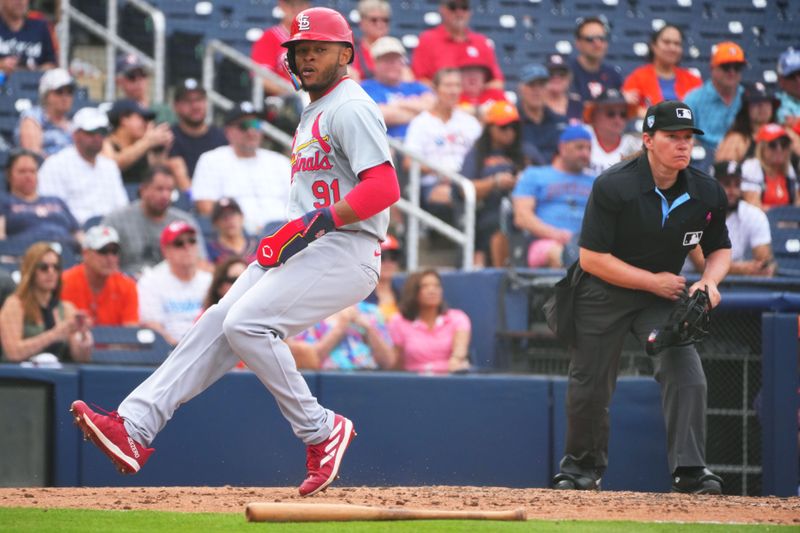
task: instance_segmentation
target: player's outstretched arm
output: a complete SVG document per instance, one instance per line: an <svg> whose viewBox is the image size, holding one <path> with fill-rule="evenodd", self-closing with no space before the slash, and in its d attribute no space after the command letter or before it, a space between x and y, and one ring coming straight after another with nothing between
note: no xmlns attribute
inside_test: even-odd
<svg viewBox="0 0 800 533"><path fill-rule="evenodd" d="M369 218L389 207L396 202L400 195L396 174L391 164L386 162L366 170L359 174L360 182L346 196L331 207L313 210L301 217L288 222L274 233L262 239L257 252L257 259L261 267L270 268L284 263L292 256L306 248L310 243L336 228Z"/></svg>

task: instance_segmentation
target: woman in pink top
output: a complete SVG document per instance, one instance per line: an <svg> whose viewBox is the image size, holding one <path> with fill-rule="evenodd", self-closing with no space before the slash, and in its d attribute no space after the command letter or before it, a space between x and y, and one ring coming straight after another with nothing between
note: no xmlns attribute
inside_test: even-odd
<svg viewBox="0 0 800 533"><path fill-rule="evenodd" d="M439 274L434 269L410 274L404 286L399 307L400 313L392 318L389 324L389 329L397 354L397 366L405 370L422 373L445 373L469 369L468 352L471 326L469 318L463 311L447 308L443 298L443 291Z"/></svg>

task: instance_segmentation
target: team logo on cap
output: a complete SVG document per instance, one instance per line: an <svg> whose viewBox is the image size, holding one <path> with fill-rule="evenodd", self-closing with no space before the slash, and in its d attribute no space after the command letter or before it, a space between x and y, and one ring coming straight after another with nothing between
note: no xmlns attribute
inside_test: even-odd
<svg viewBox="0 0 800 533"><path fill-rule="evenodd" d="M676 114L678 118L683 119L692 120L692 114L690 109L686 108L677 108L676 110Z"/></svg>
<svg viewBox="0 0 800 533"><path fill-rule="evenodd" d="M309 17L305 14L300 14L298 17L298 30L301 31L306 31L310 29L310 21Z"/></svg>
<svg viewBox="0 0 800 533"><path fill-rule="evenodd" d="M648 128L652 128L654 124L655 120L655 116L653 115L651 115L647 117L647 126Z"/></svg>

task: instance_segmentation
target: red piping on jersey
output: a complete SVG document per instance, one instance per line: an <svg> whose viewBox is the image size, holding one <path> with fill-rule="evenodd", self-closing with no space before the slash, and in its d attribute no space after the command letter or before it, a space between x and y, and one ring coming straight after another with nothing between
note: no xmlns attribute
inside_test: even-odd
<svg viewBox="0 0 800 533"><path fill-rule="evenodd" d="M394 204L400 197L400 191L396 173L394 168L390 162L386 161L381 164L362 171L359 175L360 182L343 198L353 210L360 220L364 220L377 214Z"/></svg>
<svg viewBox="0 0 800 533"><path fill-rule="evenodd" d="M343 80L348 79L349 79L349 75L346 75L341 78L323 93L320 97L326 96L328 94L336 88Z"/></svg>

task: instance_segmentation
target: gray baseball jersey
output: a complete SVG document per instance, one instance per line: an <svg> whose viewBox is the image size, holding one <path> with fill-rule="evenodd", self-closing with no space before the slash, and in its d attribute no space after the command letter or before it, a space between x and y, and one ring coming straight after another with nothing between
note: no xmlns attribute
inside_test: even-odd
<svg viewBox="0 0 800 533"><path fill-rule="evenodd" d="M312 103L304 110L294 138L291 157L292 181L288 210L289 219L297 218L312 210L331 206L349 193L359 182L358 174L364 170L392 161L386 136L386 127L380 110L366 92L353 80L345 78L322 98ZM385 239L389 221L389 210L387 209L372 217L344 227L349 230L362 230L381 240Z"/></svg>
<svg viewBox="0 0 800 533"><path fill-rule="evenodd" d="M150 444L179 406L204 390L242 359L273 395L296 435L307 444L315 444L327 439L333 426L333 413L320 405L297 369L288 345L282 340L365 298L376 286L380 269L379 239L385 238L389 216L387 209L371 218L346 226L355 231L333 232L316 240L281 266L265 271L254 261L219 302L207 310L161 366L123 401L118 410L130 435L145 446ZM328 93L305 109L295 136L292 159L292 183L288 213L292 219L312 210L332 206L358 184L358 172L391 161L384 122L376 105L355 82L345 78Z"/></svg>

